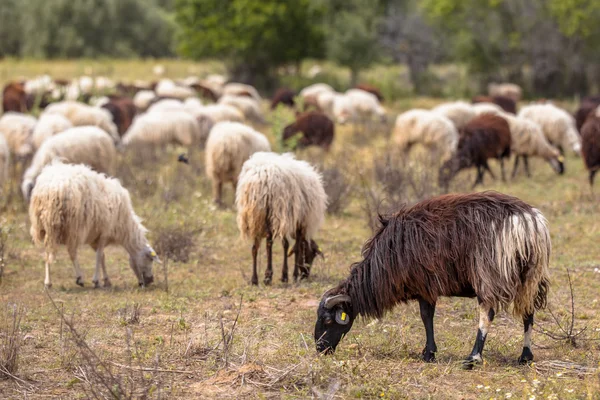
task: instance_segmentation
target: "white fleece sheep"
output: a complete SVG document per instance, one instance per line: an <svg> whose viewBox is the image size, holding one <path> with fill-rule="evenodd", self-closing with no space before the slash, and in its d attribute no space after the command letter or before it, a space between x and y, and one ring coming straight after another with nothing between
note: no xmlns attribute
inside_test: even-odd
<svg viewBox="0 0 600 400"><path fill-rule="evenodd" d="M193 89L183 86L176 85L172 80L164 79L159 81L155 89L156 95L160 97L164 97L173 98L181 100L185 100L187 98L196 96L196 93Z"/></svg>
<svg viewBox="0 0 600 400"><path fill-rule="evenodd" d="M114 175L117 158L116 149L111 137L100 128L92 126L74 127L44 141L34 156L31 164L24 174L21 188L24 198L28 201L37 178L45 166L57 159L69 164L86 164L96 171L110 175Z"/></svg>
<svg viewBox="0 0 600 400"><path fill-rule="evenodd" d="M452 102L444 103L433 108L432 111L440 114L450 119L455 126L457 130L461 130L477 115L475 110L471 104L461 101Z"/></svg>
<svg viewBox="0 0 600 400"><path fill-rule="evenodd" d="M151 105L147 110L148 113L154 112L175 111L184 111L184 104L181 100L166 98L168 99L163 99L159 100Z"/></svg>
<svg viewBox="0 0 600 400"><path fill-rule="evenodd" d="M222 92L222 96L228 96L226 95L234 96L247 97L247 93L253 99L257 102L261 102L262 98L258 92L253 86L245 84L239 83L228 83L223 86Z"/></svg>
<svg viewBox="0 0 600 400"><path fill-rule="evenodd" d="M368 120L376 116L381 121L386 121L386 112L375 95L360 89L350 89L344 93L349 99L356 117L364 120Z"/></svg>
<svg viewBox="0 0 600 400"><path fill-rule="evenodd" d="M246 120L261 123L265 123L265 122L260 105L257 101L252 98L243 96L224 95L218 100L218 104L227 105L237 108L244 116Z"/></svg>
<svg viewBox="0 0 600 400"><path fill-rule="evenodd" d="M518 116L534 121L541 127L547 140L552 144L560 148L564 151L570 150L579 156L581 149L581 140L576 128L575 119L568 113L552 104L534 104L523 107L518 114Z"/></svg>
<svg viewBox="0 0 600 400"><path fill-rule="evenodd" d="M300 271L306 277L310 271L303 261L305 241L310 241L323 223L327 202L321 175L308 162L296 160L291 153L281 155L273 153L257 152L244 163L236 190L237 224L243 238L253 242L253 271L252 284L258 284L256 265L256 254L263 238L267 238L267 252L271 252L271 239L278 238L283 240L284 252L287 253L288 239L296 239L296 248L299 244L301 249L296 249L296 258L294 275L297 279ZM282 281L287 281L287 254L284 254L284 264ZM264 283L270 283L272 271L268 265Z"/></svg>
<svg viewBox="0 0 600 400"><path fill-rule="evenodd" d="M8 174L10 162L10 153L9 149L8 144L3 135L0 133L0 193L2 193L3 186L6 181L8 177Z"/></svg>
<svg viewBox="0 0 600 400"><path fill-rule="evenodd" d="M316 95L316 102L319 110L324 113L331 118L334 118L333 108L336 96L340 96L343 94L332 91L323 90Z"/></svg>
<svg viewBox="0 0 600 400"><path fill-rule="evenodd" d="M210 104L206 106L199 110L196 110L193 114L198 117L201 116L205 116L209 118L215 122L215 123L220 122L228 121L235 122L244 122L244 114L235 107L229 105L219 104Z"/></svg>
<svg viewBox="0 0 600 400"><path fill-rule="evenodd" d="M457 146L459 137L457 129L451 121L442 114L422 109L414 109L401 114L397 117L392 135L393 140L401 151L408 152L413 144L419 143L440 154L442 160L449 158L454 152Z"/></svg>
<svg viewBox="0 0 600 400"><path fill-rule="evenodd" d="M38 149L45 140L68 129L73 127L73 125L67 118L60 114L42 114L34 128L32 138L34 148Z"/></svg>
<svg viewBox="0 0 600 400"><path fill-rule="evenodd" d="M352 101L349 97L343 94L337 94L334 96L333 107L333 116L336 121L341 124L352 123L355 121L356 115Z"/></svg>
<svg viewBox="0 0 600 400"><path fill-rule="evenodd" d="M206 144L206 171L213 184L213 196L215 203L221 205L222 184L228 182L232 182L235 189L242 166L247 159L254 153L260 151L270 151L270 145L266 137L261 133L246 125L236 122L219 122L213 126L209 134Z"/></svg>
<svg viewBox="0 0 600 400"><path fill-rule="evenodd" d="M133 98L134 105L136 106L138 110L143 111L147 110L151 104L153 100L157 97L153 90L141 90L135 94Z"/></svg>
<svg viewBox="0 0 600 400"><path fill-rule="evenodd" d="M502 83L498 84L494 83L490 83L488 86L488 96L503 96L508 97L512 99L516 102L520 101L522 97L522 90L520 86L512 83Z"/></svg>
<svg viewBox="0 0 600 400"><path fill-rule="evenodd" d="M476 103L471 105L472 109L474 110L476 115L488 114L499 115L504 116L505 112L501 107L495 104L482 102L483 103Z"/></svg>
<svg viewBox="0 0 600 400"><path fill-rule="evenodd" d="M32 154L34 150L32 140L32 134L37 122L36 118L25 114L13 112L7 112L0 119L0 134L2 134L6 140L11 154L20 157L26 157Z"/></svg>
<svg viewBox="0 0 600 400"><path fill-rule="evenodd" d="M562 173L563 169L563 158L558 150L547 141L540 126L536 123L530 120L507 113L500 114L509 124L511 135L511 149L516 154L515 165L512 175L515 176L518 165L519 158L523 158L527 174L529 177L528 161L528 157L539 157L549 162L555 171Z"/></svg>
<svg viewBox="0 0 600 400"><path fill-rule="evenodd" d="M335 91L330 85L322 83L318 83L307 86L300 91L299 96L303 98L310 96L316 96L322 92L327 91L331 92L335 92Z"/></svg>
<svg viewBox="0 0 600 400"><path fill-rule="evenodd" d="M92 282L98 288L101 268L105 288L111 285L105 266L104 247L111 245L122 245L129 254L130 265L136 276L140 286L152 283L153 279L152 267L153 261L160 261L145 237L146 230L133 209L128 191L122 187L118 180L93 171L88 166L53 163L42 171L32 192L29 214L31 224L30 233L35 243L45 248L45 287L51 287L50 268L59 245L66 246L74 266L77 284L83 286L83 278L77 257L78 247L88 243L96 252L96 267Z"/></svg>
<svg viewBox="0 0 600 400"><path fill-rule="evenodd" d="M65 101L51 104L46 108L43 114L59 114L65 116L75 126L96 126L102 129L112 137L115 143L119 143L120 139L117 127L114 123L111 115L109 111L103 108L98 108L90 106L86 104L74 101Z"/></svg>
<svg viewBox="0 0 600 400"><path fill-rule="evenodd" d="M204 139L201 131L195 117L184 111L157 111L143 114L135 118L132 124L123 137L122 142L124 146L129 148L138 145L149 145L157 148L161 148L169 144L174 144L184 146L190 146L196 143L201 143Z"/></svg>

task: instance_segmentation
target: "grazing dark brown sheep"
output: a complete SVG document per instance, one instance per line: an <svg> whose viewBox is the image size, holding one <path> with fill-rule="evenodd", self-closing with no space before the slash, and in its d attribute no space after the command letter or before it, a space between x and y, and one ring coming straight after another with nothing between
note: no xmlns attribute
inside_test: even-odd
<svg viewBox="0 0 600 400"><path fill-rule="evenodd" d="M286 88L279 88L275 93L272 99L271 106L272 110L276 108L278 104L282 104L292 108L295 106L295 100L296 92L290 89Z"/></svg>
<svg viewBox="0 0 600 400"><path fill-rule="evenodd" d="M477 177L473 187L483 183L483 175L487 170L494 180L496 178L490 169L487 160L491 158L497 158L500 162L502 179L505 180L504 159L510 157L511 145L510 128L507 121L502 117L490 114L484 114L475 118L469 122L461 133L457 150L451 159L444 163L440 169L439 178L440 186L446 187L450 181L460 170L474 166L477 168Z"/></svg>
<svg viewBox="0 0 600 400"><path fill-rule="evenodd" d="M376 96L379 102L382 103L384 102L384 97L381 92L377 87L368 84L360 83L362 84L358 84L354 87L357 89L360 89L364 91L368 92Z"/></svg>
<svg viewBox="0 0 600 400"><path fill-rule="evenodd" d="M424 361L434 361L437 348L434 338L433 318L439 297L477 297L480 311L479 327L473 349L462 365L468 369L481 362L485 339L496 311L500 308L508 309L512 303L512 314L524 322L524 344L519 363L526 363L534 359L531 350L531 335L535 311L545 307L549 285L548 276L551 242L546 220L540 211L514 197L495 192L482 193L445 195L426 200L410 208L403 208L391 216L380 218L382 225L377 233L367 241L362 250L362 261L353 264L348 278L324 294L318 309L314 335L318 352L333 352L341 339L350 329L357 316L368 318L381 318L397 304L415 300L419 301L421 317L426 331L426 345L422 353Z"/></svg>
<svg viewBox="0 0 600 400"><path fill-rule="evenodd" d="M282 136L284 142L295 136L299 132L301 135L296 144L297 147L302 148L312 145L319 146L328 152L334 137L335 129L335 125L333 121L323 113L316 111L309 111L309 112L298 114L295 122L285 127Z"/></svg>
<svg viewBox="0 0 600 400"><path fill-rule="evenodd" d="M2 100L3 110L5 112L18 112L23 113L27 112L27 96L22 83L18 82L11 82L6 84L3 90Z"/></svg>
<svg viewBox="0 0 600 400"><path fill-rule="evenodd" d="M502 108L505 111L509 113L516 114L517 110L516 103L512 98L504 96L477 96L472 99L472 104L481 103L490 103L495 104Z"/></svg>
<svg viewBox="0 0 600 400"><path fill-rule="evenodd" d="M102 106L102 107L110 112L113 118L113 121L117 127L120 136L123 136L132 123L137 113L137 109L133 102L133 100L127 97L115 96L109 96L110 101Z"/></svg>
<svg viewBox="0 0 600 400"><path fill-rule="evenodd" d="M578 132L582 133L582 128L587 119L590 114L600 106L600 96L589 96L582 99L580 107L577 110L574 115Z"/></svg>
<svg viewBox="0 0 600 400"><path fill-rule="evenodd" d="M589 172L589 182L591 187L593 187L594 179L595 175L600 167L600 118L595 116L589 116L587 119L581 130L582 146L582 153L585 164Z"/></svg>

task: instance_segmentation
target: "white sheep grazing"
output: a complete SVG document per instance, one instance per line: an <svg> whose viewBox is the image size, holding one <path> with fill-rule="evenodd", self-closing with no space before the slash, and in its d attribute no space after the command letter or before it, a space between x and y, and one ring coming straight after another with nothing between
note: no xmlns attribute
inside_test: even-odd
<svg viewBox="0 0 600 400"><path fill-rule="evenodd" d="M9 147L7 142L2 134L0 134L0 193L2 193L4 184L8 177L8 173L10 161L10 154Z"/></svg>
<svg viewBox="0 0 600 400"><path fill-rule="evenodd" d="M218 74L210 74L203 80L206 82L210 84L211 85L217 86L221 88L223 88L227 81L227 79L225 76Z"/></svg>
<svg viewBox="0 0 600 400"><path fill-rule="evenodd" d="M265 123L265 121L261 110L260 105L257 101L250 97L240 96L224 95L218 100L218 104L228 105L237 108L244 115L245 119L249 121L261 123Z"/></svg>
<svg viewBox="0 0 600 400"><path fill-rule="evenodd" d="M431 111L438 113L450 119L455 126L458 131L462 130L477 114L472 105L468 103L461 101L452 102L444 103L433 108Z"/></svg>
<svg viewBox="0 0 600 400"><path fill-rule="evenodd" d="M534 104L523 107L519 112L518 116L534 121L541 127L544 134L549 142L557 147L562 151L572 150L578 156L581 150L581 140L576 127L575 120L570 114L552 104Z"/></svg>
<svg viewBox="0 0 600 400"><path fill-rule="evenodd" d="M114 175L117 158L116 149L112 139L107 133L98 127L90 126L74 127L44 141L34 156L31 164L24 174L21 188L24 198L28 201L37 178L45 166L57 159L69 164L86 164L96 171L110 175Z"/></svg>
<svg viewBox="0 0 600 400"><path fill-rule="evenodd" d="M73 127L73 125L67 118L60 114L47 114L43 113L40 117L33 130L32 139L35 149L38 149L45 140L68 129Z"/></svg>
<svg viewBox="0 0 600 400"><path fill-rule="evenodd" d="M488 96L503 96L508 97L512 99L516 102L520 101L522 97L522 90L520 86L512 83L502 83L498 84L494 83L490 83L488 86Z"/></svg>
<svg viewBox="0 0 600 400"><path fill-rule="evenodd" d="M209 104L201 109L197 110L193 113L196 117L204 116L209 118L216 123L219 122L229 121L234 122L244 122L244 117L243 113L236 108L232 106L221 104Z"/></svg>
<svg viewBox="0 0 600 400"><path fill-rule="evenodd" d="M334 96L333 107L333 116L336 121L341 124L354 123L356 115L351 98L343 94L337 94Z"/></svg>
<svg viewBox="0 0 600 400"><path fill-rule="evenodd" d="M74 101L65 101L51 104L45 109L43 114L59 114L65 116L75 126L96 126L102 129L112 137L115 143L119 143L120 139L117 127L114 123L111 115L109 111L103 108L98 108L90 106L86 104Z"/></svg>
<svg viewBox="0 0 600 400"><path fill-rule="evenodd" d="M52 79L49 75L43 75L32 79L30 79L25 82L24 89L26 93L36 95L40 95L55 89L55 85Z"/></svg>
<svg viewBox="0 0 600 400"><path fill-rule="evenodd" d="M67 249L74 266L77 284L83 287L83 278L77 257L78 248L82 245L88 244L96 251L96 267L92 281L95 287L99 287L100 267L102 270L104 287L110 287L111 283L106 270L104 248L110 245L122 245L129 254L129 261L141 287L153 283L152 261L160 262L156 254L149 244L145 236L146 230L133 209L128 191L122 187L118 180L93 171L88 166L53 163L45 168L39 176L32 193L29 211L31 225L30 232L34 242L39 246L43 245L45 250L45 287L51 287L50 268L59 245L65 245Z"/></svg>
<svg viewBox="0 0 600 400"><path fill-rule="evenodd" d="M134 95L133 100L134 104L139 111L143 111L147 110L157 96L152 90L141 90Z"/></svg>
<svg viewBox="0 0 600 400"><path fill-rule="evenodd" d="M472 108L477 116L484 114L488 114L499 115L504 116L505 112L501 107L495 104L482 102L483 103L476 103L471 105Z"/></svg>
<svg viewBox="0 0 600 400"><path fill-rule="evenodd" d="M239 83L228 83L223 86L222 92L222 96L230 96L249 97L260 103L263 100L258 92L253 86L245 84Z"/></svg>
<svg viewBox="0 0 600 400"><path fill-rule="evenodd" d="M356 116L364 121L371 120L374 116L378 117L380 121L385 122L386 120L386 112L375 95L360 89L350 89L344 93L349 98Z"/></svg>
<svg viewBox="0 0 600 400"><path fill-rule="evenodd" d="M309 276L312 262L316 254L320 254L318 247L311 239L323 223L327 202L327 196L324 190L321 175L307 162L294 159L292 154L281 154L257 152L244 163L236 190L237 224L243 238L252 241L253 269L252 284L258 285L257 264L257 253L263 238L267 238L267 266L264 283L270 285L272 278L272 242L274 238L282 238L284 255L282 281L288 282L287 252L290 239L296 239L294 276L295 280Z"/></svg>
<svg viewBox="0 0 600 400"><path fill-rule="evenodd" d="M148 113L153 112L176 111L184 111L184 104L181 100L166 98L168 99L163 99L159 100L151 105L147 110Z"/></svg>
<svg viewBox="0 0 600 400"><path fill-rule="evenodd" d="M155 148L163 148L169 144L174 144L184 146L191 146L196 143L200 144L205 140L195 117L184 111L158 111L156 112L146 113L136 117L122 139L122 145L128 148L139 145L149 145Z"/></svg>
<svg viewBox="0 0 600 400"><path fill-rule="evenodd" d="M5 138L11 153L12 154L18 157L27 157L33 153L32 134L37 121L34 117L25 114L13 112L7 112L0 119L0 132Z"/></svg>
<svg viewBox="0 0 600 400"><path fill-rule="evenodd" d="M549 162L553 169L560 174L564 173L563 158L558 150L547 141L540 126L536 123L530 120L507 113L500 115L505 118L509 124L511 135L511 150L516 154L515 162L512 174L513 179L516 174L520 158L522 158L527 176L531 176L528 163L528 157L539 157Z"/></svg>
<svg viewBox="0 0 600 400"><path fill-rule="evenodd" d="M316 96L316 102L319 110L324 113L331 118L334 118L333 108L336 96L340 96L343 94L333 91L329 91L325 90L320 92Z"/></svg>
<svg viewBox="0 0 600 400"><path fill-rule="evenodd" d="M335 91L330 85L322 83L317 83L308 86L302 89L299 94L300 97L305 98L309 96L317 96L322 92L327 91L331 92L335 92Z"/></svg>
<svg viewBox="0 0 600 400"><path fill-rule="evenodd" d="M450 120L442 114L422 109L414 109L401 114L397 117L392 135L395 142L399 150L408 153L412 146L418 143L423 145L441 156L441 160L449 158L457 148L459 136L456 128Z"/></svg>
<svg viewBox="0 0 600 400"><path fill-rule="evenodd" d="M261 133L246 125L236 122L219 122L213 126L206 142L206 170L207 174L212 180L214 202L221 206L222 185L227 182L232 182L234 190L237 184L239 174L244 163L253 153L260 151L270 151L270 145L266 137Z"/></svg>
<svg viewBox="0 0 600 400"><path fill-rule="evenodd" d="M184 101L183 105L184 110L192 114L193 115L195 115L202 110L204 106L203 106L202 102L199 98L195 97L191 97L193 98L189 98Z"/></svg>
<svg viewBox="0 0 600 400"><path fill-rule="evenodd" d="M173 98L181 100L185 100L187 98L196 96L196 92L192 89L187 87L177 85L172 81L168 79L164 79L159 81L155 89L156 95L160 97L164 97Z"/></svg>

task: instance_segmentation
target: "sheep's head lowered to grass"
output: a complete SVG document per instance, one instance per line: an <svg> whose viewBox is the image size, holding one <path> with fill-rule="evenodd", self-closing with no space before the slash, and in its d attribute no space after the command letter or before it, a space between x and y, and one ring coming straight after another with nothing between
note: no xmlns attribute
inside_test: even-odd
<svg viewBox="0 0 600 400"><path fill-rule="evenodd" d="M138 278L139 286L146 286L154 282L153 275L153 263L156 262L160 264L161 262L156 252L148 244L141 250L134 254L130 255L130 265L137 277Z"/></svg>
<svg viewBox="0 0 600 400"><path fill-rule="evenodd" d="M355 317L352 311L351 301L350 296L343 294L333 294L326 292L322 299L317 312L317 320L315 327L314 335L317 351L321 353L325 353L329 354L334 352L339 342L351 328Z"/></svg>
<svg viewBox="0 0 600 400"><path fill-rule="evenodd" d="M303 253L304 265L301 269L301 278L308 278L314 261L317 256L324 258L324 256L319 246L315 241L311 239L310 241L304 240ZM292 255L297 251L298 246L298 242L297 240L294 246L288 255L288 257Z"/></svg>

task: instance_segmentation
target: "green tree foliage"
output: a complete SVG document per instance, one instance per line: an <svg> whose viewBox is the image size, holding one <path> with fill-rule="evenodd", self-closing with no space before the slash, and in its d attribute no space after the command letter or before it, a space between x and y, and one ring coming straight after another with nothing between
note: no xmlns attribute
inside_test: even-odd
<svg viewBox="0 0 600 400"><path fill-rule="evenodd" d="M0 33L4 39L4 30L20 39L15 46L14 41L5 55L26 56L45 58L65 58L107 56L116 57L151 56L156 57L173 55L173 47L174 25L167 14L151 0L1 0L4 4L0 8ZM3 23L7 17L13 24L8 26ZM13 7L5 7L4 1Z"/></svg>
<svg viewBox="0 0 600 400"><path fill-rule="evenodd" d="M19 50L21 41L19 21L20 21L19 10L19 0L2 0L2 4L0 7L0 58L5 56L17 54Z"/></svg>
<svg viewBox="0 0 600 400"><path fill-rule="evenodd" d="M327 57L343 66L350 68L352 85L357 83L359 71L369 66L379 58L381 54L378 31L382 7L378 3L371 0L352 0L342 1L330 0L328 13L329 19L327 34Z"/></svg>
<svg viewBox="0 0 600 400"><path fill-rule="evenodd" d="M324 8L316 6L311 0L299 0L291 1L269 0L258 1L252 0L175 0L176 20L181 29L179 48L183 55L196 59L210 57L226 59L235 79L252 82L258 76L268 76L274 68L289 63L296 63L307 57L319 57L323 55L323 42L324 34L321 22Z"/></svg>

